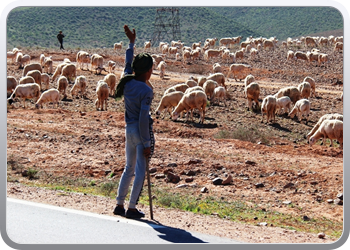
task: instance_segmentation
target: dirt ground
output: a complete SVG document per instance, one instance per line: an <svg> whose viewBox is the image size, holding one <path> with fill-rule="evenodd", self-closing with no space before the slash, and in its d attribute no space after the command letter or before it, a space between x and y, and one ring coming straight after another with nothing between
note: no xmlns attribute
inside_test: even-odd
<svg viewBox="0 0 350 250"><path fill-rule="evenodd" d="M156 143L155 150L150 166L152 170L151 181L155 187L166 186L178 193L185 189L201 198L213 196L229 201L239 200L253 207L292 215L296 217L327 218L339 222L343 222L343 207L338 198L343 191L343 151L337 143L334 148L317 144L310 148L305 137L322 115L329 113L343 113L343 104L340 98L343 88L343 54L328 48L321 48L321 52L329 53L330 62L319 66L315 62L309 63L302 61L286 61L287 50L280 48L274 51L263 51L253 60L247 53L241 62L252 65L252 72L260 86L260 103L265 96L276 93L283 86L298 86L307 75L315 78L317 97L311 97L311 113L308 123L282 115L276 117L276 123L261 122L261 112L247 111L247 104L243 94L244 82L226 78L227 93L227 107L218 102L207 106L204 124L198 124L199 117L196 113L194 122L186 122L181 118L173 122L169 115L153 121ZM108 180L110 173L115 173L114 179L120 177L125 164L124 149L124 117L122 101L117 102L110 96L107 111L97 111L94 105L96 84L107 72L98 75L90 71L77 69L77 75L85 75L88 80L87 96L74 98L68 93L68 97L60 102L59 108L46 107L40 110L35 109L33 100L28 100L26 110L18 102L8 107L7 120L8 196L83 210L112 216L115 201L108 198L71 193L62 195L61 191L53 191L22 185L28 182L38 182L52 178L81 179L86 178L99 183ZM154 207L155 222L171 227L200 232L252 243L330 243L338 240L328 235L322 239L313 234L307 234L268 225L264 226L253 226L218 218L215 214L206 216ZM151 80L154 87L154 99L152 105L153 116L165 89L178 83L184 82L191 76L205 76L212 72L212 62L199 61L186 64L168 58L165 79L160 79L158 70L154 70ZM60 51L54 50L27 50L34 62L38 62L41 53L52 56L55 67L67 57L74 63L77 50ZM119 79L123 64L123 53L106 49L98 51L106 60L118 61L118 67L115 72ZM240 134L257 134L258 138L254 142L231 138L227 135L236 131L244 131ZM22 70L8 61L7 75L20 78ZM30 180L22 173L30 168L38 169L40 179ZM177 183L167 182L165 173L170 171L181 178ZM225 180L230 175L233 179L226 185L213 185L213 179L219 177ZM146 220L150 220L148 206L138 206L146 215ZM226 74L230 64L220 61ZM21 170L11 168L16 162L22 166ZM256 224L264 222L264 218L258 218ZM52 82L49 87L56 87L56 82ZM204 186L208 192L200 192Z"/></svg>

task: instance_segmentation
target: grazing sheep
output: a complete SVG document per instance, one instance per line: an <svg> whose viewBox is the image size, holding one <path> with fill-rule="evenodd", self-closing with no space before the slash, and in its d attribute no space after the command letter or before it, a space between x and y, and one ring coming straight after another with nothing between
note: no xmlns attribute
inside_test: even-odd
<svg viewBox="0 0 350 250"><path fill-rule="evenodd" d="M21 52L17 53L16 59L16 63L19 67L17 68L21 69L26 65L29 63L30 63L31 58L30 55L26 54L24 56Z"/></svg>
<svg viewBox="0 0 350 250"><path fill-rule="evenodd" d="M69 82L74 82L76 77L76 66L73 64L68 64L64 66L63 66L61 71L61 75L66 77L67 78Z"/></svg>
<svg viewBox="0 0 350 250"><path fill-rule="evenodd" d="M212 80L208 80L203 84L203 88L207 97L210 101L213 99L214 95L214 90L217 86L218 88L218 83L216 81Z"/></svg>
<svg viewBox="0 0 350 250"><path fill-rule="evenodd" d="M56 108L58 108L59 104L59 98L60 94L58 90L53 88L54 89L50 89L42 93L40 97L36 103L35 106L37 109L42 108L43 108L43 104L46 103L52 102L54 107L56 103Z"/></svg>
<svg viewBox="0 0 350 250"><path fill-rule="evenodd" d="M207 99L206 94L201 91L195 91L188 93L183 95L183 96L176 107L172 113L172 119L175 120L179 117L180 113L185 110L187 114L186 117L186 121L188 120L189 112L195 110L193 109L198 109L200 114L200 123L204 123L205 114L205 110L207 103ZM193 112L191 112L191 119L193 122Z"/></svg>
<svg viewBox="0 0 350 250"><path fill-rule="evenodd" d="M194 60L192 61L199 60L200 58L201 52L198 48L196 49L192 51L191 50L190 56L190 60Z"/></svg>
<svg viewBox="0 0 350 250"><path fill-rule="evenodd" d="M45 56L44 54L41 54L39 58L40 63L42 67L44 66L44 62Z"/></svg>
<svg viewBox="0 0 350 250"><path fill-rule="evenodd" d="M23 103L23 107L25 108L25 100L27 99L31 99L36 98L35 102L36 101L37 101L40 96L40 86L36 83L27 83L29 84L17 85L15 89L7 100L11 106L15 98L17 98L22 99Z"/></svg>
<svg viewBox="0 0 350 250"><path fill-rule="evenodd" d="M62 93L64 97L63 96L64 100L67 96L66 91L68 87L68 79L64 76L61 75L58 79L57 82L57 90L61 93Z"/></svg>
<svg viewBox="0 0 350 250"><path fill-rule="evenodd" d="M123 46L123 41L118 42L120 43L114 43L114 50L121 50Z"/></svg>
<svg viewBox="0 0 350 250"><path fill-rule="evenodd" d="M203 87L199 86L193 86L195 87L191 87L187 88L185 92L184 91L185 94L195 91L201 91L205 93L205 91Z"/></svg>
<svg viewBox="0 0 350 250"><path fill-rule="evenodd" d="M50 78L48 74L46 73L42 73L41 76L41 86L42 86L44 85L47 90L49 87Z"/></svg>
<svg viewBox="0 0 350 250"><path fill-rule="evenodd" d="M109 88L107 83L102 80L100 80L97 84L96 92L97 96L97 98L95 101L96 109L98 110L100 109L101 111L106 110L107 112L107 102L109 95ZM105 106L105 110L104 108Z"/></svg>
<svg viewBox="0 0 350 250"><path fill-rule="evenodd" d="M244 80L245 87L249 85L250 83L255 82L255 77L251 74L250 74L246 76Z"/></svg>
<svg viewBox="0 0 350 250"><path fill-rule="evenodd" d="M221 38L219 41L219 45L221 46L230 47L230 46L233 42L232 43L233 38L231 37L227 37L225 38Z"/></svg>
<svg viewBox="0 0 350 250"><path fill-rule="evenodd" d="M214 63L213 66L213 72L216 73L222 73L222 68L220 64L218 63Z"/></svg>
<svg viewBox="0 0 350 250"><path fill-rule="evenodd" d="M35 79L31 76L27 76L29 75L22 77L19 79L19 84L34 83L35 83Z"/></svg>
<svg viewBox="0 0 350 250"><path fill-rule="evenodd" d="M277 114L279 110L279 114L283 113L281 112L287 113L285 112L289 113L291 110L291 103L292 105L291 99L287 96L283 96L281 97L276 99L276 114Z"/></svg>
<svg viewBox="0 0 350 250"><path fill-rule="evenodd" d="M206 41L209 46L209 47L213 48L214 47L217 40L217 38L207 38Z"/></svg>
<svg viewBox="0 0 350 250"><path fill-rule="evenodd" d="M41 86L41 75L42 73L38 70L31 70L30 72L29 70L26 76L30 76L34 78L34 82L40 85L38 86Z"/></svg>
<svg viewBox="0 0 350 250"><path fill-rule="evenodd" d="M329 62L329 58L328 54L322 53L320 53L318 57L318 65L321 65L319 64Z"/></svg>
<svg viewBox="0 0 350 250"><path fill-rule="evenodd" d="M225 81L225 77L223 73L214 73L216 74L212 74L207 77L207 80L211 80L216 81L219 85L224 87L226 89Z"/></svg>
<svg viewBox="0 0 350 250"><path fill-rule="evenodd" d="M51 58L50 57L46 57L44 60L43 64L43 68L47 69L46 70L46 73L51 74L53 73L53 62Z"/></svg>
<svg viewBox="0 0 350 250"><path fill-rule="evenodd" d="M158 106L155 112L157 120L160 116L162 111L164 110L167 111L171 116L171 109L177 106L182 97L183 97L184 93L180 91L173 91L175 92L168 93L162 97ZM164 116L163 119L165 116L164 114Z"/></svg>
<svg viewBox="0 0 350 250"><path fill-rule="evenodd" d="M307 36L306 38L305 36L305 47L308 47L310 45L316 47L317 47L317 43L315 39L312 37Z"/></svg>
<svg viewBox="0 0 350 250"><path fill-rule="evenodd" d="M151 47L151 40L144 42L144 50L152 48Z"/></svg>
<svg viewBox="0 0 350 250"><path fill-rule="evenodd" d="M223 50L207 49L209 50L206 50L204 54L204 58L207 62L212 58L217 58L221 56L222 56Z"/></svg>
<svg viewBox="0 0 350 250"><path fill-rule="evenodd" d="M7 59L12 59L12 63L14 63L16 59L17 55L17 53L21 52L22 51L17 48L13 48L13 49L12 51L8 51L7 54Z"/></svg>
<svg viewBox="0 0 350 250"><path fill-rule="evenodd" d="M277 102L276 97L272 95L267 95L263 100L261 107L262 118L261 122L263 122L264 118L264 114L266 114L266 123L272 121L275 123L276 104Z"/></svg>
<svg viewBox="0 0 350 250"><path fill-rule="evenodd" d="M225 107L226 107L226 89L224 87L220 86L219 86L214 89L214 90L212 102L216 101L217 99L219 104L220 100L221 101L223 102Z"/></svg>
<svg viewBox="0 0 350 250"><path fill-rule="evenodd" d="M76 67L83 70L84 68L85 63L87 67L87 71L88 70L88 66L90 62L90 56L88 52L84 51L79 51L76 56L76 63L77 63Z"/></svg>
<svg viewBox="0 0 350 250"><path fill-rule="evenodd" d="M18 83L15 77L11 76L7 76L7 92L11 92L15 89L18 84Z"/></svg>
<svg viewBox="0 0 350 250"><path fill-rule="evenodd" d="M157 69L160 71L159 74L160 78L163 79L164 79L165 73L165 69L166 65L165 61L161 61L158 65Z"/></svg>
<svg viewBox="0 0 350 250"><path fill-rule="evenodd" d="M42 68L40 64L38 63L33 63L29 64L25 66L24 67L23 71L22 76L26 76L29 71L34 70L39 70L42 74Z"/></svg>
<svg viewBox="0 0 350 250"><path fill-rule="evenodd" d="M59 64L58 64L56 69L51 79L52 83L60 74L61 76L62 68L70 63L67 62L64 62Z"/></svg>
<svg viewBox="0 0 350 250"><path fill-rule="evenodd" d="M300 98L303 98L308 99L310 97L311 91L311 85L310 83L305 81L306 82L303 82L298 85L298 89L300 93Z"/></svg>
<svg viewBox="0 0 350 250"><path fill-rule="evenodd" d="M310 83L311 89L311 95L312 93L314 97L316 97L315 86L316 86L315 84L315 80L311 77L308 76L304 78L303 82L306 82Z"/></svg>
<svg viewBox="0 0 350 250"><path fill-rule="evenodd" d="M343 48L343 42L336 42L334 46L334 51L340 51L341 50L342 52Z"/></svg>
<svg viewBox="0 0 350 250"><path fill-rule="evenodd" d="M108 71L109 73L113 73L113 71L114 71L116 66L116 62L115 62L111 60L110 59L107 63Z"/></svg>
<svg viewBox="0 0 350 250"><path fill-rule="evenodd" d="M343 148L343 121L335 120L324 120L321 124L320 126L314 134L310 137L309 142L310 146L314 145L318 139L323 138L323 143L325 144L327 138L331 139L330 140L330 147L333 147L333 139L337 140L342 148Z"/></svg>
<svg viewBox="0 0 350 250"><path fill-rule="evenodd" d="M164 95L166 95L166 94L171 92L178 91L185 92L188 87L189 89L189 86L188 85L184 83L179 83L181 84L177 84L171 87L166 90L165 89Z"/></svg>
<svg viewBox="0 0 350 250"><path fill-rule="evenodd" d="M299 51L297 51L294 53L294 57L296 61L297 60L309 61L309 58L307 54L303 52Z"/></svg>
<svg viewBox="0 0 350 250"><path fill-rule="evenodd" d="M331 114L326 114L322 116L314 126L310 132L306 135L307 140L316 132L324 120L338 120L343 121L343 115L337 113L333 113Z"/></svg>
<svg viewBox="0 0 350 250"><path fill-rule="evenodd" d="M260 88L259 84L257 82L253 82L244 88L244 89L245 98L247 98L248 106L248 110L252 110L252 103L254 100L256 108L259 106L259 102Z"/></svg>
<svg viewBox="0 0 350 250"><path fill-rule="evenodd" d="M207 79L206 77L199 77L198 80L198 86L204 87L203 86Z"/></svg>
<svg viewBox="0 0 350 250"><path fill-rule="evenodd" d="M72 96L72 97L77 95L77 92L80 91L82 97L83 96L84 96L87 84L87 80L85 76L81 75L75 79L75 82L73 86L70 91Z"/></svg>
<svg viewBox="0 0 350 250"><path fill-rule="evenodd" d="M300 98L300 91L295 87L286 87L281 89L275 94L276 99L277 98L279 98L283 96L288 96L291 100L294 105Z"/></svg>
<svg viewBox="0 0 350 250"><path fill-rule="evenodd" d="M268 47L270 50L270 47L273 51L275 48L275 41L269 39L265 39L267 40L264 40L263 45L262 43L263 48L267 49Z"/></svg>
<svg viewBox="0 0 350 250"><path fill-rule="evenodd" d="M240 64L232 64L229 69L229 71L227 75L227 77L230 77L232 73L234 78L237 82L237 77L240 81L243 79L252 71L252 69L250 65Z"/></svg>
<svg viewBox="0 0 350 250"><path fill-rule="evenodd" d="M110 91L109 95L113 97L114 97L117 83L117 76L115 74L111 73L107 74L104 78L103 81L106 82L108 86Z"/></svg>
<svg viewBox="0 0 350 250"><path fill-rule="evenodd" d="M243 59L244 57L244 50L242 49L240 50L236 50L238 51L234 52L235 57L236 61L238 59Z"/></svg>
<svg viewBox="0 0 350 250"><path fill-rule="evenodd" d="M187 84L190 88L193 87L198 86L198 84L195 80L189 79L184 83Z"/></svg>
<svg viewBox="0 0 350 250"><path fill-rule="evenodd" d="M295 56L294 57L294 52L291 50L290 49L287 53L287 60L293 60Z"/></svg>
<svg viewBox="0 0 350 250"><path fill-rule="evenodd" d="M91 57L90 64L91 62L91 71L93 71L95 70L96 75L97 74L101 74L102 70L104 70L103 63L103 58L102 56L97 54L93 54Z"/></svg>
<svg viewBox="0 0 350 250"><path fill-rule="evenodd" d="M302 118L304 115L306 118L306 124L308 123L311 106L310 101L306 99L299 99L295 104L293 108L288 115L293 119L296 114L300 123Z"/></svg>

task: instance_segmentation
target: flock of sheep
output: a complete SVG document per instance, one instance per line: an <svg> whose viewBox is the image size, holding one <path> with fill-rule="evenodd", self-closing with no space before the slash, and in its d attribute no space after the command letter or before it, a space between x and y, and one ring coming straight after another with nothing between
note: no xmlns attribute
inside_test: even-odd
<svg viewBox="0 0 350 250"><path fill-rule="evenodd" d="M310 103L309 98L316 95L316 87L315 80L311 77L307 77L296 87L287 87L280 89L275 95L267 95L259 105L260 88L259 84L251 73L252 66L235 62L242 57L242 53L249 53L254 57L262 49L274 49L278 42L277 38L249 38L241 43L241 37L219 39L220 48L214 49L217 38L208 38L202 47L201 42L195 43L190 47L186 46L180 41L173 41L169 44L163 41L159 45L160 54L152 54L154 62L154 69L158 69L160 78L164 78L166 65L165 60L173 57L177 60L182 60L184 64L190 61L201 60L201 58L207 62L214 60L212 75L199 77L191 76L187 81L168 88L164 93L155 112L157 118L161 117L161 112L168 113L174 121L186 113L186 122L191 115L192 122L194 110L198 110L200 115L200 123L204 123L205 113L207 104L216 100L222 101L226 107L227 87L225 83L227 78L232 76L236 80L244 80L244 94L248 104L248 110L253 108L253 101L256 109L260 107L263 121L266 114L266 122L275 122L275 113L287 112L292 119L296 114L300 122L304 115L308 121L310 110ZM79 51L76 56L76 64L66 59L53 70L53 62L51 57L46 57L43 53L40 57L40 63L30 63L30 55L23 55L20 49L15 48L7 53L7 57L21 69L23 68L22 76L18 81L12 76L7 76L7 91L12 93L7 101L12 104L15 98L22 99L24 109L26 99L36 99L35 108L42 108L44 103L52 103L58 108L60 97L67 98L67 90L70 82L74 82L70 92L73 97L79 93L84 97L87 81L85 76L76 74L78 68L82 70L86 67L98 75L104 70L108 72L104 79L98 81L96 88L96 99L95 104L97 110L107 110L107 101L109 96L114 96L118 77L113 73L117 63L113 61L107 61L107 71L104 67L103 56L96 54L91 55L84 51ZM330 114L321 118L307 136L311 146L320 138L331 140L331 147L333 138L343 145L343 116L339 114ZM313 38L308 37L299 39L307 46L334 46L334 50L342 49L342 37L328 37L326 45L325 38ZM316 60L320 63L325 62L323 53L318 50L314 49L306 55L308 61ZM231 63L228 74L224 75L219 61ZM299 43L299 40L288 39L281 45L288 47ZM114 44L114 50L119 50L123 48L123 42ZM57 78L57 88L49 88L49 81L54 82ZM145 51L150 48L150 43L146 42L143 49ZM295 60L299 59L298 51L292 54ZM292 52L288 50L287 59L291 59ZM239 46L239 50L231 53L231 49ZM47 91L42 91L44 86Z"/></svg>

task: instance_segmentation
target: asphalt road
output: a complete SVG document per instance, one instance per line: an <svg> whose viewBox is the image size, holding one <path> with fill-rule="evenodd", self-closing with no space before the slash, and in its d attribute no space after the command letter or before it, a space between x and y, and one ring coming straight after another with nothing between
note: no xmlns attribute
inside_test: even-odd
<svg viewBox="0 0 350 250"><path fill-rule="evenodd" d="M203 243L226 244L236 244L240 242L229 239L182 230L152 223L148 221L132 220L117 216L113 217L48 205L9 198L7 198L6 221L7 235L12 242L19 244L157 244L180 243Z"/></svg>

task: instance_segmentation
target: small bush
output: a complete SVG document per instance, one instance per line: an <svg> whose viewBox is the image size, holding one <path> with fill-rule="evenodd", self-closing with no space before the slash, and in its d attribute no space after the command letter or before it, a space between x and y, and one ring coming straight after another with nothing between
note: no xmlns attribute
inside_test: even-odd
<svg viewBox="0 0 350 250"><path fill-rule="evenodd" d="M244 141L248 141L253 143L257 143L259 141L263 143L264 144L268 144L269 142L266 135L260 132L257 127L240 127L233 131L222 130L218 132L215 136L215 138L220 139L236 139Z"/></svg>
<svg viewBox="0 0 350 250"><path fill-rule="evenodd" d="M118 182L117 182L113 181L115 182L111 182L103 183L100 188L100 189L103 195L108 196L110 196L111 192L118 186Z"/></svg>

